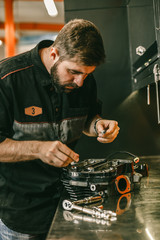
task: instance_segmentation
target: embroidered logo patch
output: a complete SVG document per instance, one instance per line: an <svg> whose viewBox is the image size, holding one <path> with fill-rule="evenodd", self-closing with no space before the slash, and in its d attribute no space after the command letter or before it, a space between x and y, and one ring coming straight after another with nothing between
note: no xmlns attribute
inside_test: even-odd
<svg viewBox="0 0 160 240"><path fill-rule="evenodd" d="M42 114L42 108L34 106L29 106L31 107L25 108L25 114L31 116L36 116Z"/></svg>

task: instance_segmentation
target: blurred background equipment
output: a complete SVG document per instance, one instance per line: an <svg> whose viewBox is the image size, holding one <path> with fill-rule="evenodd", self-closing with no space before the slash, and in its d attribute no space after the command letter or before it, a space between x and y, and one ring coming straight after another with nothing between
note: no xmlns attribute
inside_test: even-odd
<svg viewBox="0 0 160 240"><path fill-rule="evenodd" d="M16 0L0 0L0 42L1 40L0 49L0 60L6 57L15 55L28 50L34 47L37 43L43 39L48 39L54 40L57 34L64 25L64 1L62 0Z"/></svg>

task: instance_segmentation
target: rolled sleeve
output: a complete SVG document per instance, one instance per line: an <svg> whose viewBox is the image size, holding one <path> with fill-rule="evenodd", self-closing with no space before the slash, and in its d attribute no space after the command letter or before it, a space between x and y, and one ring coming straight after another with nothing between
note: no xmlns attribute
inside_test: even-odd
<svg viewBox="0 0 160 240"><path fill-rule="evenodd" d="M0 134L0 143L4 141L7 137L3 136Z"/></svg>

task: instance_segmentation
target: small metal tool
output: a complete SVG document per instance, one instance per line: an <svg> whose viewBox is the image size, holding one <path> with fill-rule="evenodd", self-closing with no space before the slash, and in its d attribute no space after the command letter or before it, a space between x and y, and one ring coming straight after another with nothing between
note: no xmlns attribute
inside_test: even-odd
<svg viewBox="0 0 160 240"><path fill-rule="evenodd" d="M102 131L101 130L101 134L104 135L106 133L107 129L106 129Z"/></svg>
<svg viewBox="0 0 160 240"><path fill-rule="evenodd" d="M87 197L83 199L72 202L77 205L82 204L89 204L97 202L102 201L102 196L96 196L94 197L90 196L92 197Z"/></svg>
<svg viewBox="0 0 160 240"><path fill-rule="evenodd" d="M84 214L74 213L73 213L69 211L64 211L63 214L65 220L68 221L74 221L74 220L87 222L99 224L104 225L110 226L111 225L111 221L106 220L102 219L95 218Z"/></svg>
<svg viewBox="0 0 160 240"><path fill-rule="evenodd" d="M147 105L150 105L150 85L148 85L147 88Z"/></svg>
<svg viewBox="0 0 160 240"><path fill-rule="evenodd" d="M62 204L63 208L66 210L71 210L73 209L78 211L81 212L91 215L92 215L92 217L108 220L116 220L116 213L112 212L113 211L103 210L96 207L91 208L87 208L85 207L79 206L68 200L64 200Z"/></svg>
<svg viewBox="0 0 160 240"><path fill-rule="evenodd" d="M160 69L158 65L159 64L155 64L153 70L154 77L156 88L156 94L157 106L157 110L158 124L160 124L160 113L159 98L159 87L158 83L160 80Z"/></svg>

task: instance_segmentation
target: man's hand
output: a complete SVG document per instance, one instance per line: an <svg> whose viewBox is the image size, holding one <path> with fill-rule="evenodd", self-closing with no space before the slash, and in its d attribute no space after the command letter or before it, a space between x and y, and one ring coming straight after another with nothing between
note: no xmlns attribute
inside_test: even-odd
<svg viewBox="0 0 160 240"><path fill-rule="evenodd" d="M59 141L55 141L51 142L52 141L46 141L48 142L43 142L42 141L41 146L39 149L39 158L44 162L50 165L52 165L56 167L64 167L68 166L71 162L78 162L79 160L79 155L66 146L66 145Z"/></svg>
<svg viewBox="0 0 160 240"><path fill-rule="evenodd" d="M68 165L72 162L78 162L79 160L79 155L66 146L66 145L59 141L16 141L8 138L1 142L0 145L0 162L13 162L28 161L36 159L40 159L44 162L48 164L52 165L56 167L64 167Z"/></svg>
<svg viewBox="0 0 160 240"><path fill-rule="evenodd" d="M102 143L109 143L113 141L117 136L119 132L120 128L118 126L118 122L113 120L108 120L103 119L99 120L96 124L96 127L98 135L97 140Z"/></svg>

